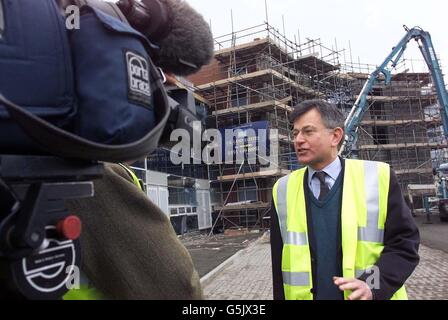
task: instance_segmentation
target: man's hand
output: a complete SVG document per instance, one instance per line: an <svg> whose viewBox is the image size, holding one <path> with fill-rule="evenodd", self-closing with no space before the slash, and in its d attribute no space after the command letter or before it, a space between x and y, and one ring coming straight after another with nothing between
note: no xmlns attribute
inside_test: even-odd
<svg viewBox="0 0 448 320"><path fill-rule="evenodd" d="M348 300L372 300L373 298L372 291L365 282L357 279L352 279L337 277L333 277L334 284L339 287L340 291L351 290L352 294L348 298Z"/></svg>

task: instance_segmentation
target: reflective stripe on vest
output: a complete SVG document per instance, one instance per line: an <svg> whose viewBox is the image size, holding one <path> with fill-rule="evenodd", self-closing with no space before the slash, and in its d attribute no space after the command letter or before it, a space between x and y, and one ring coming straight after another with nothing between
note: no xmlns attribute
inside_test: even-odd
<svg viewBox="0 0 448 320"><path fill-rule="evenodd" d="M369 161L364 161L364 177L365 189L370 191L365 193L365 198L367 214L366 220L367 218L366 227L358 227L358 241L365 241L383 243L384 235L384 230L379 228L379 214L380 210L379 205L379 181L378 176L377 163Z"/></svg>
<svg viewBox="0 0 448 320"><path fill-rule="evenodd" d="M131 169L125 165L120 163L119 165L124 169L126 170L126 171L133 181L134 185L136 185L142 192L143 190L143 188L139 178L137 176L132 169Z"/></svg>
<svg viewBox="0 0 448 320"><path fill-rule="evenodd" d="M375 264L383 250L384 226L386 220L390 175L390 168L386 163L346 159L345 164L341 214L343 261L343 276L349 278L358 277ZM282 269L285 295L285 299L312 299L311 286L312 286L311 259L308 244L304 182L305 168L303 168L283 177L274 185L273 192L274 203L276 208L283 242ZM395 293L393 299L406 299L407 297L404 286ZM346 299L351 292L346 291L344 295Z"/></svg>
<svg viewBox="0 0 448 320"><path fill-rule="evenodd" d="M281 225L280 229L282 234L283 244L301 245L306 245L308 244L306 232L300 232L288 231L286 223L287 223L286 215L287 213L287 185L289 176L285 176L280 179L278 183L279 184L277 193L278 195L277 199L277 203L279 218Z"/></svg>
<svg viewBox="0 0 448 320"><path fill-rule="evenodd" d="M282 272L283 276L283 280L285 284L292 286L310 286L310 276L309 272Z"/></svg>

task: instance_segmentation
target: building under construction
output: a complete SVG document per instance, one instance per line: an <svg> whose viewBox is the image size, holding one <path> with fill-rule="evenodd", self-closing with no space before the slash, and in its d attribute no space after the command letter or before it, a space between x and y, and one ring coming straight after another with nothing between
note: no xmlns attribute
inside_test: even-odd
<svg viewBox="0 0 448 320"><path fill-rule="evenodd" d="M267 24L265 24L215 39L218 45L213 62L189 79L194 83L197 93L204 97L209 103L208 127L221 129L254 129L258 128L277 129L277 135L270 135L270 144L278 146L276 154L270 154L270 162L267 166L260 163L240 163L213 165L209 167L213 193L216 195L213 210L216 225L221 228L242 227L251 228L268 226L272 187L277 179L298 167L290 134L291 130L288 119L293 106L303 100L314 98L336 99L341 95L346 94L348 83L346 77L340 77L340 68L337 51L326 47L317 40L310 40L302 44L292 42Z"/></svg>
<svg viewBox="0 0 448 320"><path fill-rule="evenodd" d="M242 163L212 165L208 167L211 186L214 227L225 229L232 228L268 228L272 186L278 178L298 168L290 133L291 129L288 118L293 106L306 99L321 98L337 104L343 112L348 113L369 74L369 70L354 70L352 64L340 61L342 51L324 46L319 40L308 40L302 44L289 40L267 23L217 38L214 60L189 80L194 84L195 92L203 97L208 105L207 127L221 129L237 129L258 128L277 129L276 137L271 135L271 145L278 145L278 152L270 155L271 162L268 166L258 163L248 163L247 159ZM433 185L432 169L435 161L442 161L447 142L441 139L441 122L436 95L432 87L429 73L407 72L395 73L390 86L379 82L369 95L369 110L364 116L359 132L359 137L355 152L359 158L388 162L397 174L405 195L408 185ZM413 202L418 206L419 200Z"/></svg>
<svg viewBox="0 0 448 320"><path fill-rule="evenodd" d="M402 189L405 194L409 185L429 185L434 183L433 176L433 168L446 161L446 155L444 151L447 146L443 135L442 122L437 103L437 95L432 86L430 74L413 72L395 73L390 84L386 85L381 80L373 88L369 95L369 109L364 116L358 135L357 151L361 159L383 161L391 165L398 177ZM368 74L356 74L352 73L351 76L357 79L359 91Z"/></svg>

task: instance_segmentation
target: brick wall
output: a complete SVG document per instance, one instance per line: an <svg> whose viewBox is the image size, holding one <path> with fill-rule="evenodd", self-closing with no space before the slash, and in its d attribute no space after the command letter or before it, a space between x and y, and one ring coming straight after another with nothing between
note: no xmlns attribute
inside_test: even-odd
<svg viewBox="0 0 448 320"><path fill-rule="evenodd" d="M198 72L186 78L190 81L196 86L204 84L223 79L227 78L227 74L226 70L223 70L222 66L218 60L212 59L211 63L205 66Z"/></svg>

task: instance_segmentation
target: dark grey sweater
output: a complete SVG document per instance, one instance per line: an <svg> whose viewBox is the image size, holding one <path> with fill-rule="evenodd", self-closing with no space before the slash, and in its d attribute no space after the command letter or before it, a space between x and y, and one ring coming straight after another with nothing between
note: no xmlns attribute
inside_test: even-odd
<svg viewBox="0 0 448 320"><path fill-rule="evenodd" d="M340 215L342 188L342 175L340 174L328 194L321 201L317 200L309 188L304 191L307 193L307 201L311 212L310 216L312 221L313 234L316 235L313 240L315 244L316 269L315 280L315 300L343 300L343 294L333 282L333 276L342 276L337 260L338 252L337 240L338 234L338 222Z"/></svg>

